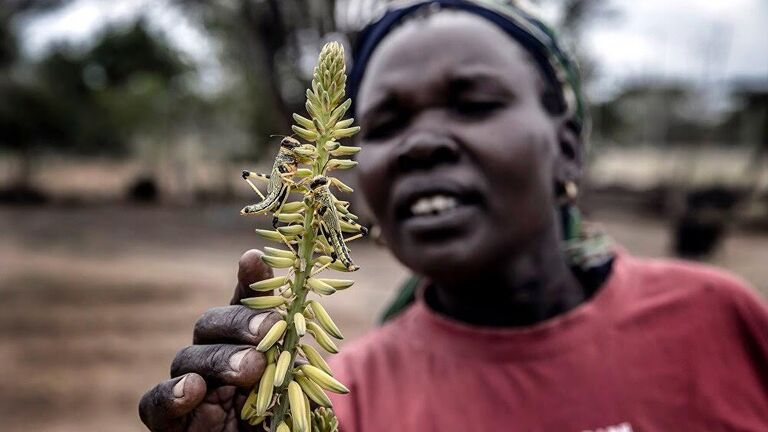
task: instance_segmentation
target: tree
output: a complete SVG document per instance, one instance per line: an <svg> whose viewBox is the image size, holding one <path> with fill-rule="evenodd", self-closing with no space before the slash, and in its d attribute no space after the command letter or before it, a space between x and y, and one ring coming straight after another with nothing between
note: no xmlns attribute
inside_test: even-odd
<svg viewBox="0 0 768 432"><path fill-rule="evenodd" d="M699 112L702 103L694 89L684 83L645 81L639 81L628 85L612 99L597 106L595 118L596 138L627 145L669 143L688 144L700 141L711 135L713 125L700 118Z"/></svg>
<svg viewBox="0 0 768 432"><path fill-rule="evenodd" d="M212 2L204 0L174 0L186 11L191 19L195 20L214 38L222 44L221 59L231 76L225 97L229 103L229 107L222 107L237 113L244 129L250 133L254 154L257 154L267 135L290 129L287 120L291 113L302 110L303 92L311 76L311 70L306 70L306 60L316 58L325 36L337 30L334 15L336 0L268 0L257 2L246 0L236 0L228 2Z"/></svg>
<svg viewBox="0 0 768 432"><path fill-rule="evenodd" d="M87 47L62 45L55 47L37 63L23 65L27 73L21 78L6 76L0 87L0 146L19 155L23 166L17 183L28 185L35 158L43 152L87 154L125 154L137 133L154 133L160 123L158 119L172 111L173 100L186 91L177 80L191 70L164 40L151 33L142 19L127 27L109 27L97 36L94 45Z"/></svg>
<svg viewBox="0 0 768 432"><path fill-rule="evenodd" d="M72 120L81 132L74 143L61 142L60 149L86 154L124 153L136 132L153 128L167 92L181 91L175 81L190 69L180 59L179 54L170 48L166 41L152 34L143 20L139 20L126 28L107 28L98 36L94 46L84 50L78 47L60 46L52 50L37 66L40 85L62 102L61 110L67 109L76 114Z"/></svg>

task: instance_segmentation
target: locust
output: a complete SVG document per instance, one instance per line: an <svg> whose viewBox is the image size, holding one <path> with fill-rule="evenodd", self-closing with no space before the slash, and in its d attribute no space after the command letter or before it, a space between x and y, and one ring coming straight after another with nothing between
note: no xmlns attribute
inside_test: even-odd
<svg viewBox="0 0 768 432"><path fill-rule="evenodd" d="M317 176L310 182L310 191L313 197L314 211L317 217L317 221L321 234L332 248L331 257L333 261L339 260L349 271L354 271L359 268L352 260L344 238L340 220L349 224L361 233L346 240L349 241L367 234L367 229L359 224L348 215L351 213L342 213L337 210L337 206L334 198L329 189L329 181L327 177L323 176Z"/></svg>
<svg viewBox="0 0 768 432"><path fill-rule="evenodd" d="M296 139L289 137L284 137L281 142L279 151L276 157L270 174L255 173L246 170L242 171L242 176L263 200L259 203L246 206L240 212L241 215L271 212L278 214L280 209L285 202L292 187L295 184L291 178L298 168L299 159L294 152L301 144ZM259 190L250 180L251 177L265 179L268 183L266 196L262 194ZM273 226L277 223L276 215L273 219Z"/></svg>

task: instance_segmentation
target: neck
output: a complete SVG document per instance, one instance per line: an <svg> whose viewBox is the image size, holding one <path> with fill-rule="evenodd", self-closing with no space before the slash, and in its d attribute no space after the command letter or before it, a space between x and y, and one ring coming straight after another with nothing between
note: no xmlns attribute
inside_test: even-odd
<svg viewBox="0 0 768 432"><path fill-rule="evenodd" d="M537 323L565 312L582 303L586 298L585 292L568 267L562 253L557 233L553 230L520 253L506 257L492 267L460 281L435 281L427 291L426 300L432 308L457 320L476 325L503 327L525 326Z"/></svg>

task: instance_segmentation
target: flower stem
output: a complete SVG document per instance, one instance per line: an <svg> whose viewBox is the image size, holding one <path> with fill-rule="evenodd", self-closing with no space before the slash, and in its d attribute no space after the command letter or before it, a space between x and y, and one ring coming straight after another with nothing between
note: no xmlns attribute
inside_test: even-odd
<svg viewBox="0 0 768 432"><path fill-rule="evenodd" d="M304 235L298 249L299 263L294 275L292 290L295 296L288 310L286 318L287 328L282 350L290 352L291 358L290 364L294 365L298 352L297 347L299 337L295 329L294 319L295 313L302 313L307 294L309 290L306 284L307 278L311 276L313 267L313 256L314 246L317 235L314 225L314 211L311 204L305 201L304 222ZM293 366L287 372L282 385L276 389L276 394L280 395L277 403L274 407L273 416L270 423L270 432L275 432L278 426L284 419L288 411L287 388L293 377ZM317 141L318 158L312 168L313 176L323 174L323 169L328 158L328 154L324 144L329 140L322 135Z"/></svg>

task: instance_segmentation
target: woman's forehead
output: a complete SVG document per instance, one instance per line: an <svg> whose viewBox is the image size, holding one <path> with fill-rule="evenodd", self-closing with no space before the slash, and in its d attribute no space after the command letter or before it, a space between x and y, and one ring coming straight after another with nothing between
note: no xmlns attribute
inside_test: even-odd
<svg viewBox="0 0 768 432"><path fill-rule="evenodd" d="M457 76L473 76L495 78L500 84L515 87L534 87L541 78L528 53L513 39L495 25L483 18L466 12L454 11L443 11L426 18L418 18L407 22L389 35L380 43L368 64L358 97L359 108L364 109L367 101L389 91L404 90L410 87L423 88Z"/></svg>

